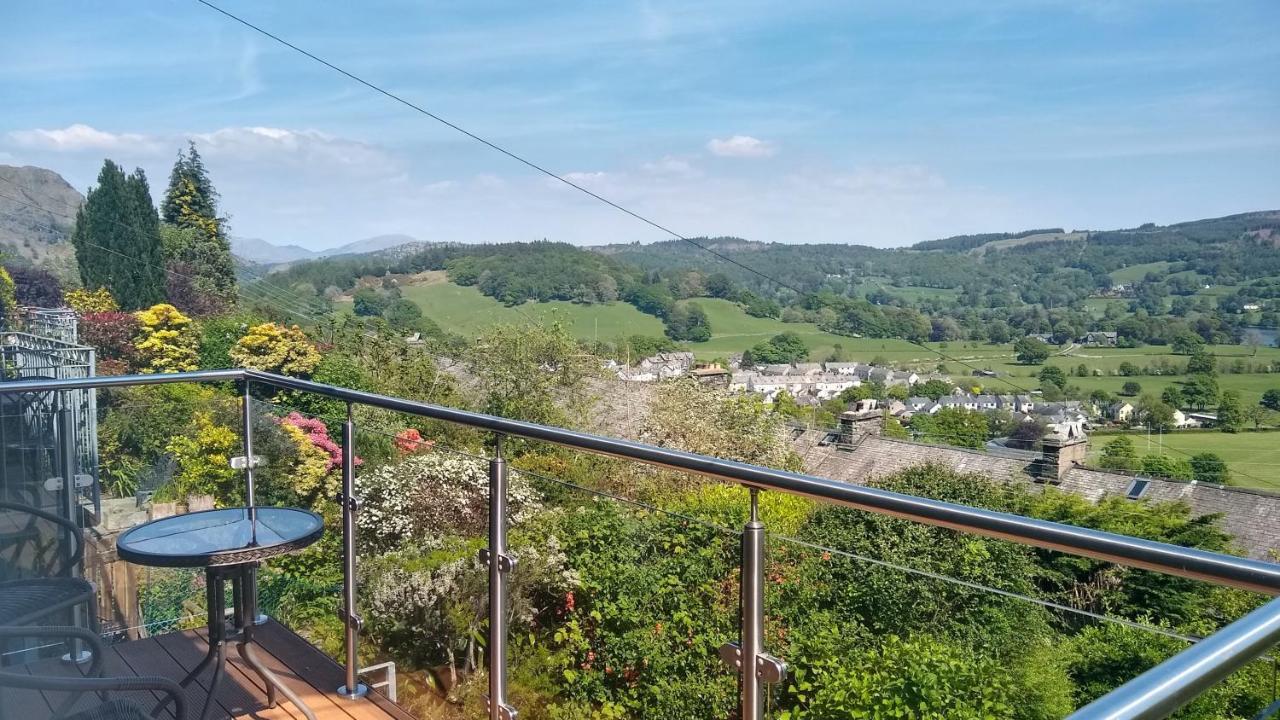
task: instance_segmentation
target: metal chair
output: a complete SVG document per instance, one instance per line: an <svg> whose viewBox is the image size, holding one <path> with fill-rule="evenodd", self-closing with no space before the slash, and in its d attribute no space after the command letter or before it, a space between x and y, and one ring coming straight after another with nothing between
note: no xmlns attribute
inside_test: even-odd
<svg viewBox="0 0 1280 720"><path fill-rule="evenodd" d="M0 501L0 512L26 517L27 521L14 523L0 532L0 556L13 568L27 559L31 560L28 576L0 581L0 626L25 626L79 605L84 605L91 610L94 600L94 588L90 583L73 575L72 571L83 560L84 544L81 530L73 521L24 504ZM65 532L72 547L71 552L62 551L59 542L48 543L38 525L41 521L53 524L61 535ZM86 614L92 618L97 614L91 611Z"/></svg>
<svg viewBox="0 0 1280 720"><path fill-rule="evenodd" d="M32 691L67 693L67 697L55 708L50 720L151 720L151 716L142 705L123 699L107 699L110 693L131 692L160 693L164 698L155 710L172 701L176 720L186 720L187 707L185 693L175 681L160 677L101 677L105 648L97 634L81 628L65 627L0 627L0 640L59 638L65 641L77 641L90 649L92 659L85 677L49 677L0 669L0 689L9 688ZM76 709L77 704L86 693L93 693L100 702L87 708Z"/></svg>

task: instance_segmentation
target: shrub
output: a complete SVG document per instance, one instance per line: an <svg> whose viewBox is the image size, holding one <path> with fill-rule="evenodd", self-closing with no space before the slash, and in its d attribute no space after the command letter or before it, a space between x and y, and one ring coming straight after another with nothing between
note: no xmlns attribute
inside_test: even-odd
<svg viewBox="0 0 1280 720"><path fill-rule="evenodd" d="M97 356L100 360L109 360L123 362L127 368L136 360L137 353L134 343L141 329L141 324L137 316L131 313L116 311L87 313L80 315L79 336L82 343L96 348Z"/></svg>
<svg viewBox="0 0 1280 720"><path fill-rule="evenodd" d="M485 461L458 455L433 452L411 456L398 463L384 466L357 478L357 490L362 503L361 512L357 515L361 541L380 550L395 547L404 542L419 541L448 534L476 536L484 533L488 523L488 470ZM540 500L522 473L512 472L509 478L510 517L513 525L520 525L541 507Z"/></svg>
<svg viewBox="0 0 1280 720"><path fill-rule="evenodd" d="M112 312L119 311L120 307L109 291L105 288L99 288L95 290L79 289L73 289L66 292L63 299L66 305L80 314Z"/></svg>
<svg viewBox="0 0 1280 720"><path fill-rule="evenodd" d="M137 353L139 368L143 373L167 373L197 370L197 348L198 340L192 320L172 305L162 303L136 313L140 326L140 333L134 346Z"/></svg>
<svg viewBox="0 0 1280 720"><path fill-rule="evenodd" d="M251 327L229 352L230 359L238 366L268 372L305 377L310 375L321 362L321 355L298 326L285 327L276 323L268 322Z"/></svg>

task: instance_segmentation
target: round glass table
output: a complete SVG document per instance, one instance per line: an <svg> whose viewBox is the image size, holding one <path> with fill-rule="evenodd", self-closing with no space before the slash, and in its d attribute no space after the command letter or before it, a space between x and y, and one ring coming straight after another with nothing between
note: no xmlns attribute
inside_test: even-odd
<svg viewBox="0 0 1280 720"><path fill-rule="evenodd" d="M205 571L209 650L205 657L179 684L186 688L209 664L214 665L201 720L208 717L218 686L225 673L227 633L225 587L229 579L232 585L234 636L238 636L237 651L243 659L262 679L268 695L268 707L275 707L277 689L310 720L316 720L313 712L256 657L252 634L257 612L257 569L262 560L297 551L315 543L324 533L323 522L319 515L303 509L272 507L240 507L209 510L157 519L123 532L117 540L117 554L122 559L135 564L157 567L202 567Z"/></svg>

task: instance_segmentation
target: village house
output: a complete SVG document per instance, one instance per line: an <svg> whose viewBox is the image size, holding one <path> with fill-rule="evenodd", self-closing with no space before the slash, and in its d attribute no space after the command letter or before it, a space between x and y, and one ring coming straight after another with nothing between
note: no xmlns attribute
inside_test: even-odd
<svg viewBox="0 0 1280 720"><path fill-rule="evenodd" d="M1113 331L1090 331L1076 341L1080 344L1092 347L1116 347L1118 342L1118 333Z"/></svg>
<svg viewBox="0 0 1280 720"><path fill-rule="evenodd" d="M1132 419L1135 408L1131 403L1124 401L1118 401L1113 403L1106 408L1105 414L1107 418L1116 422L1127 423Z"/></svg>

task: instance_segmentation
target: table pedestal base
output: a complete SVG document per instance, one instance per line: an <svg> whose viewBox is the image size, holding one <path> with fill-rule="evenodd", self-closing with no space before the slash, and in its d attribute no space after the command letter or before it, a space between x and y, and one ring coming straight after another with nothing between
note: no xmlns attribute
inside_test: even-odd
<svg viewBox="0 0 1280 720"><path fill-rule="evenodd" d="M277 693L281 694L304 714L307 720L316 720L314 713L294 692L277 678L258 658L253 639L253 630L258 616L256 579L258 563L206 568L206 588L208 612L208 654L178 683L184 689L210 665L214 666L208 689L208 697L198 720L208 720L217 690L226 672L228 636L226 618L225 585L227 580L232 582L234 636L238 639L236 649L245 664L259 676L267 694L267 707L276 707ZM156 717L166 704L162 703L151 715Z"/></svg>

